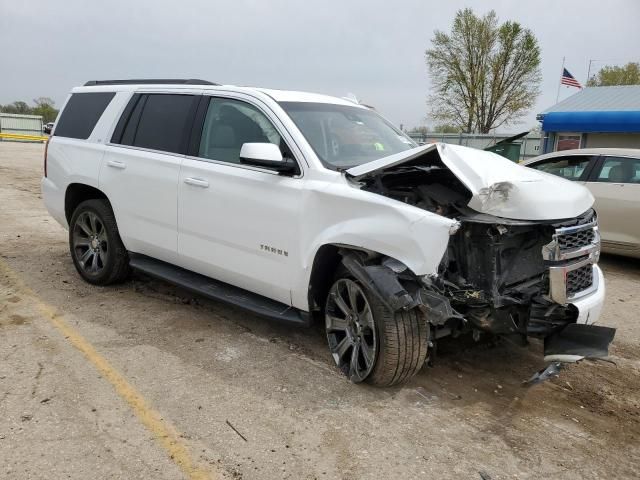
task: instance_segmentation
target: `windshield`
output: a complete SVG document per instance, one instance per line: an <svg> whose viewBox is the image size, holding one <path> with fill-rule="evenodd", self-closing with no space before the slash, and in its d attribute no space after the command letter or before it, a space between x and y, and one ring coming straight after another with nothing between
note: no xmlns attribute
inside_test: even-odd
<svg viewBox="0 0 640 480"><path fill-rule="evenodd" d="M372 110L360 107L321 103L295 102L281 102L280 104L297 126L323 163L337 169L346 169L413 148L417 146L411 139Z"/></svg>

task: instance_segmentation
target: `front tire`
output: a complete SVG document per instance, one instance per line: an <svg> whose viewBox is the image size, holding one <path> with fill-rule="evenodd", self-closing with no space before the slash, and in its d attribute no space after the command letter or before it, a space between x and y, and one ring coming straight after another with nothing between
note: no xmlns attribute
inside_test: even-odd
<svg viewBox="0 0 640 480"><path fill-rule="evenodd" d="M356 280L345 274L337 278L328 294L325 309L325 320L328 343L333 357L340 370L355 384L363 381L378 386L391 386L405 381L417 373L426 361L429 336L429 327L423 315L416 309L405 311L392 312L376 297L369 292Z"/></svg>
<svg viewBox="0 0 640 480"><path fill-rule="evenodd" d="M101 199L92 199L80 203L73 213L69 227L69 238L70 252L76 269L85 281L97 285L106 285L122 281L129 275L129 260L127 252L120 238L114 214L108 201Z"/></svg>

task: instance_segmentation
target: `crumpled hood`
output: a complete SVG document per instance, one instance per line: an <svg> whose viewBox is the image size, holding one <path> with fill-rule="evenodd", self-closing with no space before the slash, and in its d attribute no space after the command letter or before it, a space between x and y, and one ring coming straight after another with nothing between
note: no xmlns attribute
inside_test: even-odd
<svg viewBox="0 0 640 480"><path fill-rule="evenodd" d="M392 155L346 170L346 174L356 180L413 160L436 148L442 161L469 190L473 196L467 205L475 211L500 217L519 220L550 220L572 218L582 214L593 205L594 199L590 192L583 186L556 176L521 166L497 154L476 149L449 144L437 143L419 147Z"/></svg>

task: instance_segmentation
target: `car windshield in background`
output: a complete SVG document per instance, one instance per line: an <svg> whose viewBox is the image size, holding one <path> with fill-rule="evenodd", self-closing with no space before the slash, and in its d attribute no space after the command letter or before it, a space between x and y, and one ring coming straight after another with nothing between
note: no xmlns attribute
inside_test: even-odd
<svg viewBox="0 0 640 480"><path fill-rule="evenodd" d="M360 107L321 103L297 102L281 102L280 104L303 134L318 156L324 163L339 169L349 168L413 148L417 146L412 140L372 110Z"/></svg>

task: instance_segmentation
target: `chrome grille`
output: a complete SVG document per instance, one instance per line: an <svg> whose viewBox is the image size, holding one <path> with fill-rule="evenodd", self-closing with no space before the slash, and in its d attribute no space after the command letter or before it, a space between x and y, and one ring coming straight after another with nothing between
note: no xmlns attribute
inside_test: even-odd
<svg viewBox="0 0 640 480"><path fill-rule="evenodd" d="M559 248L562 250L569 250L588 246L594 242L595 234L593 228L586 230L581 230L576 232L558 235L557 239Z"/></svg>
<svg viewBox="0 0 640 480"><path fill-rule="evenodd" d="M565 304L571 300L588 294L597 288L597 280L594 276L594 265L599 260L600 246L600 238L597 223L595 216L585 223L573 226L557 228L552 236L552 241L543 247L542 252L543 258L549 263L549 295L552 300L561 304Z"/></svg>
<svg viewBox="0 0 640 480"><path fill-rule="evenodd" d="M568 272L566 279L566 291L568 296L574 296L578 293L591 287L593 283L593 264L588 264L584 266Z"/></svg>

